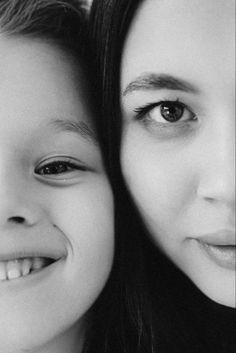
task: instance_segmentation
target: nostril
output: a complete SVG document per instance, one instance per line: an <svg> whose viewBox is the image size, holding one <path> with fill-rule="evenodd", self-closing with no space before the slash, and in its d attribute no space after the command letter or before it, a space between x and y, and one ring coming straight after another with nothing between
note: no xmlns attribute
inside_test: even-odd
<svg viewBox="0 0 236 353"><path fill-rule="evenodd" d="M26 220L22 217L18 216L14 216L14 217L9 218L9 222L14 223L23 224L25 221Z"/></svg>

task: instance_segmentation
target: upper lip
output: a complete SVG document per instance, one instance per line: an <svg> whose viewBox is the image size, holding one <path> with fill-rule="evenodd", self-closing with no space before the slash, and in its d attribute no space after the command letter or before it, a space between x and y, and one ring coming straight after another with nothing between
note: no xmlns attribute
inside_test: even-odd
<svg viewBox="0 0 236 353"><path fill-rule="evenodd" d="M0 234L0 261L8 261L17 259L21 258L38 257L43 257L51 259L55 261L67 255L65 241L60 231L53 229L39 229L32 231L24 233L18 234Z"/></svg>
<svg viewBox="0 0 236 353"><path fill-rule="evenodd" d="M201 242L209 245L220 246L235 246L236 244L235 230L231 230L223 229L218 231L202 235L197 236L196 239Z"/></svg>

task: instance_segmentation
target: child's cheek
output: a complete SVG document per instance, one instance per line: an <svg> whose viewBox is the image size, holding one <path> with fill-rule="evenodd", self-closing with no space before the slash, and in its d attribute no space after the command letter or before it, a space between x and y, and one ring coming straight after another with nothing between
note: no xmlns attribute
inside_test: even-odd
<svg viewBox="0 0 236 353"><path fill-rule="evenodd" d="M45 196L45 203L47 222L57 227L65 238L67 253L65 268L66 281L73 281L73 277L78 275L78 269L82 269L87 275L87 282L90 277L92 282L94 276L101 277L106 276L110 271L112 265L114 246L114 215L113 198L110 186L105 176L96 174L89 178L70 186L62 188L52 188Z"/></svg>

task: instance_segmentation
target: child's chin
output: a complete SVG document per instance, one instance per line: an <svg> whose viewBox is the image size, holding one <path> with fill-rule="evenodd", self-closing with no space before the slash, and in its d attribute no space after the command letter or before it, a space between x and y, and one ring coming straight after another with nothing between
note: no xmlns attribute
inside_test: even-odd
<svg viewBox="0 0 236 353"><path fill-rule="evenodd" d="M0 333L0 352L8 353L23 352L29 352L33 351L34 345L34 344L31 340L31 335L29 330L27 336L23 333L22 333L20 329L16 327L17 328L12 327L11 332L8 332L8 334L3 336Z"/></svg>
<svg viewBox="0 0 236 353"><path fill-rule="evenodd" d="M28 352L32 352L36 351L45 345L47 341L53 338L48 336L48 332L50 332L49 328L45 327L45 325L36 329L32 330L29 326L16 323L17 324L9 326L8 321L2 323L0 319L0 353L15 353ZM20 320L15 320L18 322Z"/></svg>

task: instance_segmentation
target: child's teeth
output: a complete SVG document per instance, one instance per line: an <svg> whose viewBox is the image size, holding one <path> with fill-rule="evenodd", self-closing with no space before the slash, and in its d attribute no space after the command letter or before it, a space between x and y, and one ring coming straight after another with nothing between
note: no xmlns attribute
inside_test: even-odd
<svg viewBox="0 0 236 353"><path fill-rule="evenodd" d="M21 267L20 260L14 260L12 261L8 261L6 267L7 276L9 280L19 278L21 275Z"/></svg>
<svg viewBox="0 0 236 353"><path fill-rule="evenodd" d="M0 263L0 280L5 280L7 279L6 268L5 263L1 262Z"/></svg>
<svg viewBox="0 0 236 353"><path fill-rule="evenodd" d="M16 279L23 276L26 276L32 272L30 271L39 270L48 265L48 261L44 258L40 257L36 257L34 258L26 258L18 259L7 261L0 261L0 281L11 280Z"/></svg>
<svg viewBox="0 0 236 353"><path fill-rule="evenodd" d="M32 269L35 270L41 269L44 265L45 264L45 260L42 258L34 258L33 261L32 265Z"/></svg>
<svg viewBox="0 0 236 353"><path fill-rule="evenodd" d="M32 259L28 258L25 258L22 263L22 275L24 276L28 275L32 267Z"/></svg>

